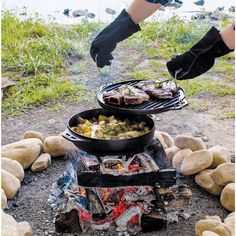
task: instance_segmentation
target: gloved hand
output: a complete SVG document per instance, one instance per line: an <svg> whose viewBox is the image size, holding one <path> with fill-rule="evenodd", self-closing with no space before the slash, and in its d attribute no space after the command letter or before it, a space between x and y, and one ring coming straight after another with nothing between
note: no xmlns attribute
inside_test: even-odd
<svg viewBox="0 0 236 236"><path fill-rule="evenodd" d="M210 69L214 65L215 59L231 52L232 50L227 47L223 41L219 32L215 27L212 27L202 39L198 42L188 51L183 54L178 56L167 62L167 67L172 77L175 78L175 72L179 71L176 78L179 80L190 79L194 78L204 73Z"/></svg>
<svg viewBox="0 0 236 236"><path fill-rule="evenodd" d="M120 14L113 22L100 32L94 40L93 40L90 51L90 54L94 61L97 62L97 66L101 68L105 66L106 65L111 65L111 61L113 57L111 53L115 48L118 42L122 41L130 36L134 33L140 30L141 30L139 25L134 23L126 11L127 10L123 10Z"/></svg>

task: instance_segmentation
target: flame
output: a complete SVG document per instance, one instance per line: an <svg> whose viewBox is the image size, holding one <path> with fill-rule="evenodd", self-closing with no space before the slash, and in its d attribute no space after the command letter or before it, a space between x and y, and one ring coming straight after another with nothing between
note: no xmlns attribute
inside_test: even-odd
<svg viewBox="0 0 236 236"><path fill-rule="evenodd" d="M119 172L120 172L124 169L123 168L122 164L118 163L117 166Z"/></svg>
<svg viewBox="0 0 236 236"><path fill-rule="evenodd" d="M129 165L128 168L129 171L136 171L140 169L140 166L138 165L133 164L135 165Z"/></svg>
<svg viewBox="0 0 236 236"><path fill-rule="evenodd" d="M80 195L81 194L82 196L86 196L86 189L81 189Z"/></svg>
<svg viewBox="0 0 236 236"><path fill-rule="evenodd" d="M139 221L139 216L137 215L135 215L131 217L129 221L132 225L138 225Z"/></svg>
<svg viewBox="0 0 236 236"><path fill-rule="evenodd" d="M122 214L126 211L127 206L125 202L120 202L118 206L114 208L113 213L113 214L115 218Z"/></svg>
<svg viewBox="0 0 236 236"><path fill-rule="evenodd" d="M79 207L78 209L80 217L81 217L82 221L86 221L85 222L89 220L90 220L90 213L87 211L86 211Z"/></svg>
<svg viewBox="0 0 236 236"><path fill-rule="evenodd" d="M104 188L103 193L103 197L102 198L103 202L107 202L106 201L109 195L109 192L107 188Z"/></svg>

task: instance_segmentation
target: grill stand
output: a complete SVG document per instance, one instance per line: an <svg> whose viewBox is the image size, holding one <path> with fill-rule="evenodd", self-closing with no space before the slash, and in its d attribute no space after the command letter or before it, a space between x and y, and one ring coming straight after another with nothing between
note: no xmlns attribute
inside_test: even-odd
<svg viewBox="0 0 236 236"><path fill-rule="evenodd" d="M103 94L106 92L110 91L119 87L123 85L134 85L141 81L142 80L130 80L132 81L127 81L109 85L102 88L97 94L97 100L100 106L104 108L105 109L118 113L129 114L141 115L148 114L155 114L164 112L174 110L182 109L183 107L188 105L188 102L185 96L185 92L184 89L179 86L178 85L178 90L174 95L172 99L161 100L151 99L148 101L138 105L122 105L118 106L106 104L103 99Z"/></svg>

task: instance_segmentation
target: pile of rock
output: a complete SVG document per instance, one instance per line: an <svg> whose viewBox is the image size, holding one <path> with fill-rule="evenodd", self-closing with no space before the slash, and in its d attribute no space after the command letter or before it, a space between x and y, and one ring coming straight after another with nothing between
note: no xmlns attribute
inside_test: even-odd
<svg viewBox="0 0 236 236"><path fill-rule="evenodd" d="M25 221L17 223L13 217L9 215L4 213L2 209L1 218L1 235L4 236L32 236L33 234L32 230L28 222Z"/></svg>
<svg viewBox="0 0 236 236"><path fill-rule="evenodd" d="M65 155L69 149L76 148L73 144L65 139L61 136L52 136L45 138L40 132L32 131L27 131L23 136L22 140L3 146L1 152L1 167L2 165L1 180L2 188L4 191L7 199L12 199L20 188L20 183L24 177L24 169L32 168L31 169L32 172L37 172L42 171L48 168L51 164L51 157L56 157Z"/></svg>
<svg viewBox="0 0 236 236"><path fill-rule="evenodd" d="M16 194L19 190L21 185L21 182L24 178L24 169L30 168L32 172L37 172L42 171L48 168L51 164L51 157L64 156L68 150L75 148L73 144L65 139L61 136L52 136L45 138L40 132L32 131L27 131L23 136L22 140L6 145L1 148L1 208L3 209L7 208L7 199L13 199ZM11 216L6 214L2 210L2 218L5 223L2 229L3 235L32 235L32 230L27 222L17 223ZM24 232L29 232L26 234L21 233Z"/></svg>
<svg viewBox="0 0 236 236"><path fill-rule="evenodd" d="M219 165L216 169L209 169L202 171L195 176L195 181L199 186L203 188L210 193L216 196L220 196L220 201L223 207L232 212L233 211L235 210L235 164L233 163L224 163Z"/></svg>
<svg viewBox="0 0 236 236"><path fill-rule="evenodd" d="M222 222L220 217L218 216L207 216L205 217L206 219L198 221L195 226L195 235L198 236L231 236L235 235L235 212L231 212L224 220L224 222Z"/></svg>
<svg viewBox="0 0 236 236"><path fill-rule="evenodd" d="M225 147L221 146L215 146L207 149L205 144L202 139L183 135L178 135L174 140L168 133L156 131L155 135L160 141L165 149L167 156L168 160L177 171L186 176L191 175L195 175L195 182L201 187L210 193L216 196L220 196L220 201L223 207L229 211L235 211L235 163L231 163L231 159L229 151Z"/></svg>
<svg viewBox="0 0 236 236"><path fill-rule="evenodd" d="M195 175L195 182L201 187L213 195L220 197L220 201L223 207L232 212L222 223L220 217L207 217L207 219L198 221L195 228L196 236L215 236L219 235L221 236L234 235L235 205L235 164L231 162L230 154L226 148L221 146L217 146L207 149L205 144L202 139L182 135L178 135L174 140L169 134L165 132L156 131L155 137L159 139L163 146L167 155L168 160L172 165L178 171L183 175ZM48 168L51 164L51 157L56 157L63 156L70 150L76 148L73 143L69 142L60 135L56 136L52 136L45 138L40 132L32 131L27 131L23 136L22 140L3 146L1 152L1 203L2 209L7 208L7 199L12 199L20 189L21 183L24 177L24 169L31 168L32 172L42 171ZM11 216L6 214L2 211L2 231L3 235L32 235L32 230L27 222L23 222L17 223Z"/></svg>

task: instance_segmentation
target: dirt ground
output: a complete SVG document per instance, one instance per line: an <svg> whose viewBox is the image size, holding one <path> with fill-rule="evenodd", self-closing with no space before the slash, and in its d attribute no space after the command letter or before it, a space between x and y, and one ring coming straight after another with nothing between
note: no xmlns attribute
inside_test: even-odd
<svg viewBox="0 0 236 236"><path fill-rule="evenodd" d="M224 114L224 108L218 106L222 102L227 98L221 97L217 98L210 98L211 108L206 111L194 111L186 107L181 110L166 112L158 115L156 119L156 130L165 131L174 137L179 134L185 134L205 139L207 147L217 145L222 145L228 148L234 161L235 142L234 135L235 125L234 118L221 119L215 114ZM17 221L28 221L32 228L35 236L48 235L62 235L55 232L53 220L55 213L51 209L47 201L51 186L65 170L65 160L62 158L53 158L51 167L40 173L32 173L30 170L26 170L25 177L18 195L14 200L9 202L9 209L5 211L14 216ZM42 132L46 136L57 135L66 129L66 125L69 118L78 112L99 106L93 98L91 101L83 102L63 103L61 107L51 112L51 108L37 107L18 117L13 118L9 117L2 117L2 145L17 141L21 138L24 132L28 130L33 130ZM228 213L220 204L219 198L209 194L197 186L193 180L193 177L187 177L180 181L187 183L190 187L193 193L192 202L188 207L181 209L181 211L190 215L190 219L184 219L179 217L179 222L171 224L164 230L147 234L145 235L176 236L190 236L194 235L194 228L196 221L202 219L207 215L217 215L224 219ZM86 79L86 75L82 76L81 82L89 86L94 87L98 74L94 66L90 71L90 76Z"/></svg>

